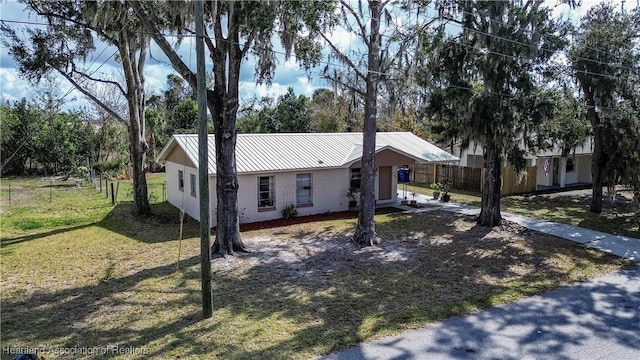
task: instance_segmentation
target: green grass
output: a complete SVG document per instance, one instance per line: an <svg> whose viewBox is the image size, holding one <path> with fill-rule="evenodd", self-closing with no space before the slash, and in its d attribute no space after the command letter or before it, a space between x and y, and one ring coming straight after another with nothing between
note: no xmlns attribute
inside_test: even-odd
<svg viewBox="0 0 640 360"><path fill-rule="evenodd" d="M328 220L246 232L241 236L253 252L243 256L214 259L212 266L214 309L213 319L201 320L201 309L198 224L187 218L182 242L178 238L179 224L178 211L167 203L153 203L154 218L134 220L129 202L114 206L93 188L69 189L60 186L56 201L48 202L48 193L38 196L46 185L32 179L12 179L12 189L22 187L21 204L8 206L2 198L0 298L2 302L1 324L3 345L50 345L54 347L144 347L149 354L119 358L202 359L305 359L442 319L535 294L619 269L631 263L554 237L546 237L517 228L489 229L476 226L472 218L443 212L377 214L377 231L383 247L359 249L348 240L357 219ZM43 224L40 228L21 229L22 218ZM179 246L182 254L179 271L176 266ZM73 358L94 358L88 355Z"/></svg>
<svg viewBox="0 0 640 360"><path fill-rule="evenodd" d="M618 235L640 238L640 214L632 210L630 205L624 204L613 207L605 202L602 214L594 214L589 211L590 197L564 196L560 194L555 195L511 196L504 197L501 201L501 210L505 212L577 226ZM480 207L481 199L480 194L454 190L450 192L451 196L451 201ZM430 195L434 192L425 185L413 183L406 186L408 191L415 191L421 194Z"/></svg>

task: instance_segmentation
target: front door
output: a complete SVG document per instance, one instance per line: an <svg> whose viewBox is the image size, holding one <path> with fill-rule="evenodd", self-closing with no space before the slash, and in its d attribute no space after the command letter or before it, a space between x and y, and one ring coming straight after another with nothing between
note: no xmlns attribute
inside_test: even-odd
<svg viewBox="0 0 640 360"><path fill-rule="evenodd" d="M384 166L379 168L379 195L378 200L388 200L392 198L391 194L392 176L392 166Z"/></svg>

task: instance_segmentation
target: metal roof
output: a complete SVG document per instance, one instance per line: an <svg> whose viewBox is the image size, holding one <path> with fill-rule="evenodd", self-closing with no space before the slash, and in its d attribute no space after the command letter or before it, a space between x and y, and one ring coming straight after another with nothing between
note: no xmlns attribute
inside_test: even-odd
<svg viewBox="0 0 640 360"><path fill-rule="evenodd" d="M270 133L268 134L238 134L236 146L236 164L238 173L251 173L274 172L304 169L339 168L347 167L362 157L362 133ZM378 132L376 139L376 152L389 149L409 157L420 163L459 161L459 158L408 132ZM163 161L176 146L181 147L192 162L198 166L198 136L194 134L176 134L159 154L158 161ZM209 135L208 142L208 174L215 174L215 144L213 135Z"/></svg>

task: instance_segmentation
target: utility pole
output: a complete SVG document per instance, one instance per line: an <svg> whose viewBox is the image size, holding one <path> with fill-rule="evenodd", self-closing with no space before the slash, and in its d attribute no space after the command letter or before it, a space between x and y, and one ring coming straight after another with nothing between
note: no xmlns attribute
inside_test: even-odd
<svg viewBox="0 0 640 360"><path fill-rule="evenodd" d="M204 52L204 4L202 0L193 1L195 16L196 28L197 92L198 118L198 143L199 167L198 171L199 183L200 226L201 260L201 280L203 317L208 318L212 317L211 262L210 235L209 181L208 166L208 137L207 120L205 63Z"/></svg>

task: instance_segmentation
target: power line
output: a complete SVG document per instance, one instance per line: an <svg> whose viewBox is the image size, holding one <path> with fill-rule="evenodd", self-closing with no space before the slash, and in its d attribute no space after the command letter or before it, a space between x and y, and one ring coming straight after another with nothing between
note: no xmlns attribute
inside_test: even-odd
<svg viewBox="0 0 640 360"><path fill-rule="evenodd" d="M447 25L458 27L464 30L468 30L474 32L496 39L509 42L527 47L531 47L531 44L488 33L484 31L464 26L455 21L446 22ZM631 71L638 71L638 69L629 68L622 65L617 65L611 63L578 56L573 56L573 58L591 62L602 65L607 65ZM606 54L614 58L619 58L619 55L614 54L595 48L589 46L585 46L586 49L598 51ZM541 46L541 50L553 54L560 52L564 53L568 53L568 50L551 50ZM439 17L429 16L425 14L424 17L431 20L436 20L441 18ZM496 20L491 19L491 21L508 26L509 24ZM472 15L477 15L470 12L464 11L460 12ZM572 58L572 55L567 57Z"/></svg>
<svg viewBox="0 0 640 360"><path fill-rule="evenodd" d="M457 23L458 22L447 22L447 24L458 27L462 29L472 31L493 38L528 47L532 45L523 42L488 33L480 30L467 27ZM591 62L597 64L610 66L630 71L640 71L639 69L635 69L624 66L578 56L574 56L573 58ZM44 23L22 21L6 20L0 20L0 21L5 22L24 24L48 26L48 24ZM160 35L167 37L186 38L195 37L195 34L184 34L178 35L174 34L160 33ZM542 47L541 50L551 54L564 53L566 57L569 50L553 50ZM326 61L319 61L319 63L327 65L340 67L340 64L333 63ZM223 41L239 45L243 45L242 43L232 41L224 38ZM428 16L424 13L424 17L431 20L441 19L438 17ZM508 57L513 55L505 54L489 50L486 51L495 54L501 54ZM286 53L275 50L272 50L275 54L286 55ZM591 47L585 47L586 49L604 52L604 51ZM603 76L612 76L607 74L590 72L593 75L597 74ZM506 23L495 20L492 20L505 25L508 25ZM615 57L617 56L610 53L605 54ZM460 11L471 15L472 13L465 11ZM378 75L387 75L383 73L377 72ZM150 35L150 33L144 32L143 33ZM416 11L415 15L419 15ZM388 6L393 7L393 5Z"/></svg>
<svg viewBox="0 0 640 360"><path fill-rule="evenodd" d="M13 158L31 138L34 135L40 130L36 125L35 127L24 140L20 145L14 152L4 163L0 164L0 175L2 172L2 170ZM117 49L113 54L106 59L101 65L88 75L89 77L96 73L99 69L109 61L117 52ZM96 61L106 50L110 46L106 45L97 57L93 60L89 66L89 68L94 65ZM75 90L75 86L71 85L73 86L58 100L60 101L67 97L69 94ZM0 20L0 22L5 23L5 22L25 24L29 24L29 22L8 20ZM31 24L34 25L44 25L48 26L48 24L36 23ZM119 31L125 30L124 28Z"/></svg>
<svg viewBox="0 0 640 360"><path fill-rule="evenodd" d="M593 47L587 47L588 49L598 51L614 57L617 55L607 51L603 50ZM491 21L504 25L508 26L510 25L506 23L495 19L491 19ZM465 10L460 10L460 12L469 15L478 15L473 13ZM525 29L523 30L531 35L533 31L528 31ZM571 33L573 34L571 35L575 35L575 31Z"/></svg>
<svg viewBox="0 0 640 360"><path fill-rule="evenodd" d="M529 47L531 45L522 42L506 38L463 26L454 22L453 25L461 28L480 33L486 36L518 44ZM632 71L637 71L637 69L630 68L586 58L578 57L580 59L604 65L612 66ZM574 70L574 71L591 75L620 79L614 75L592 72L584 70ZM336 63L322 60L317 63L339 68L347 68L349 67L341 63ZM167 37L186 38L193 37L196 35L190 34L183 34L179 35L175 34L160 33L160 35ZM519 57L490 50L484 50L490 53L515 60L521 58ZM49 26L45 23L7 20L2 20L0 21L13 22L22 24L41 25ZM226 39L221 40L238 45L245 45L242 43L233 41ZM285 52L275 50L271 50L273 53L286 56ZM390 73L375 72L378 75L390 76ZM425 15L423 16L428 19L434 20L439 18ZM541 50L554 53L561 51L554 51L549 49L543 48ZM463 46L474 48L470 45L460 44ZM150 33L144 32L143 33L151 35ZM419 15L416 11L415 15Z"/></svg>

